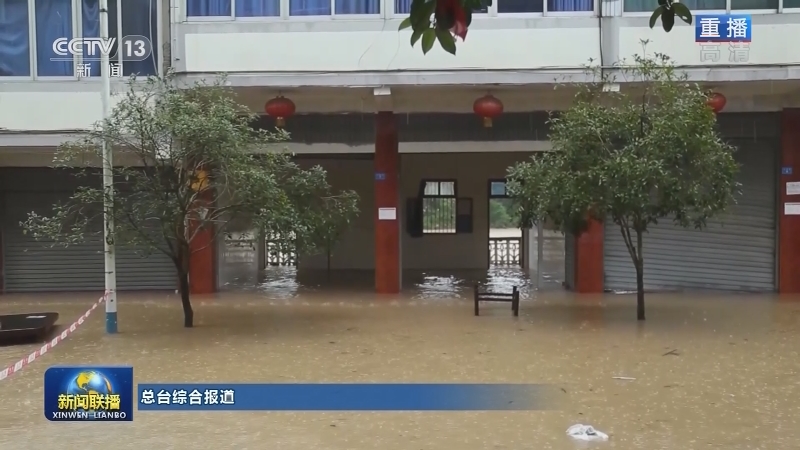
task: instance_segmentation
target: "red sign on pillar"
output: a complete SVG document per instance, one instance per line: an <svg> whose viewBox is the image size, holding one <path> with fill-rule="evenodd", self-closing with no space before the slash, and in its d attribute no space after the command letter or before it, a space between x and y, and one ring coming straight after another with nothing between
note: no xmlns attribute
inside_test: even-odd
<svg viewBox="0 0 800 450"><path fill-rule="evenodd" d="M400 230L400 226L397 214L399 203L399 162L397 129L394 114L390 112L378 112L376 116L376 134L374 168L376 175L374 184L375 198L374 222L375 226L375 283L376 293L383 294L395 294L401 291Z"/></svg>
<svg viewBox="0 0 800 450"><path fill-rule="evenodd" d="M800 203L800 195L793 195L792 186L787 184L800 181L800 172L793 170L796 166L800 167L800 109L785 109L782 115L781 164L782 168L779 185L780 192L779 215L778 263L779 265L778 292L782 294L800 294L800 214L796 214L793 203Z"/></svg>

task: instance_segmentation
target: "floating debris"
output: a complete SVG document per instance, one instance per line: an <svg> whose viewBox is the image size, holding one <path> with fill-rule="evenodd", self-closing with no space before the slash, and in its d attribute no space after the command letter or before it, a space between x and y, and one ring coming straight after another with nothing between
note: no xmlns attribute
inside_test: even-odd
<svg viewBox="0 0 800 450"><path fill-rule="evenodd" d="M589 425L577 424L568 428L566 432L568 436L572 437L573 439L585 441L606 441L610 438L608 435L595 429Z"/></svg>

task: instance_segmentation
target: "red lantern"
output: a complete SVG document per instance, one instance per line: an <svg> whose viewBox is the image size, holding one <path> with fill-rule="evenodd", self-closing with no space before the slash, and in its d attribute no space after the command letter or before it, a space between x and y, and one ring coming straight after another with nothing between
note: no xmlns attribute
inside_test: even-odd
<svg viewBox="0 0 800 450"><path fill-rule="evenodd" d="M474 102L473 109L475 113L483 118L483 123L484 127L492 127L492 122L493 118L497 117L503 113L503 105L501 101L491 95L487 95L478 99Z"/></svg>
<svg viewBox="0 0 800 450"><path fill-rule="evenodd" d="M726 104L726 96L716 92L709 95L707 102L707 104L714 112L716 114L722 111Z"/></svg>
<svg viewBox="0 0 800 450"><path fill-rule="evenodd" d="M265 105L265 112L270 116L276 118L276 126L281 127L285 126L285 118L294 114L296 108L294 103L290 100L282 96L279 96L268 101Z"/></svg>

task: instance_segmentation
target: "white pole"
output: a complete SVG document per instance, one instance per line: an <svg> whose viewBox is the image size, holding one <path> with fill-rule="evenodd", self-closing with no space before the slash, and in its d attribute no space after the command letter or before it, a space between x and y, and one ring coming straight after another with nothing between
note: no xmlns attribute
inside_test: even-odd
<svg viewBox="0 0 800 450"><path fill-rule="evenodd" d="M544 252L544 221L540 220L537 224L537 289L541 290L543 286L544 277L543 276Z"/></svg>
<svg viewBox="0 0 800 450"><path fill-rule="evenodd" d="M111 146L104 140L102 144L103 162L102 160L104 197L104 247L106 311L106 331L110 334L118 333L117 319L116 284L116 264L114 239L113 200L114 191L113 182L113 163ZM103 120L109 119L110 115L110 63L108 54L102 51L101 58L102 95ZM107 0L100 0L100 37L107 43L109 38L108 13Z"/></svg>

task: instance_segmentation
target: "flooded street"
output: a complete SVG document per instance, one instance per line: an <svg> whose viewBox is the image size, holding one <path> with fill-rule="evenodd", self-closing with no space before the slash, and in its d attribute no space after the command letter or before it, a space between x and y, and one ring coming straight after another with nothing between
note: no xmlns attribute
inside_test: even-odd
<svg viewBox="0 0 800 450"><path fill-rule="evenodd" d="M608 443L589 446L619 449L795 449L800 441L797 418L800 413L800 379L798 353L800 338L800 303L764 296L648 295L648 322L636 323L634 296L613 296L579 299L557 289L525 290L519 319L514 319L506 304L486 304L479 318L472 315L470 280L427 274L406 277L407 295L387 298L330 288L303 287L302 279L273 274L256 288L194 298L196 329L183 329L180 303L174 294L119 294L119 336L105 336L102 307L76 333L21 372L0 383L0 445L4 448L58 449L69 445L92 449L206 448L306 450L571 449L584 447L565 436L565 429L575 423L591 424L612 436ZM187 413L135 412L133 423L47 423L42 412L42 378L47 367L60 364L133 365L137 382L503 382L552 383L561 389L560 411L461 413ZM61 313L60 325L68 325L99 297L99 293L50 296L3 296L0 313L52 310ZM39 346L0 347L0 366L11 364ZM497 286L520 282L502 271L487 278ZM618 376L636 378L629 381L614 380Z"/></svg>

